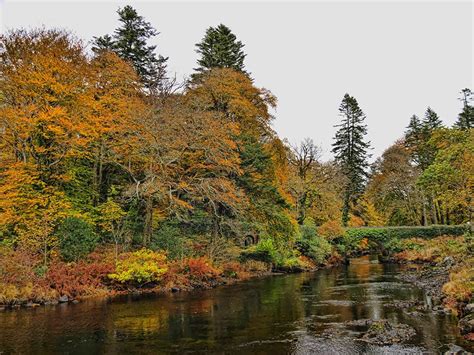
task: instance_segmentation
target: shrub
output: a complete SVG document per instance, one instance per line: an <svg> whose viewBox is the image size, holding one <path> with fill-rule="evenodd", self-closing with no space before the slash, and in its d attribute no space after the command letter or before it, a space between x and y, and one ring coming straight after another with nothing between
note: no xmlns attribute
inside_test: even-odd
<svg viewBox="0 0 474 355"><path fill-rule="evenodd" d="M227 262L222 265L222 275L229 278L240 279L245 279L249 277L249 274L240 263L233 261L229 261L231 262Z"/></svg>
<svg viewBox="0 0 474 355"><path fill-rule="evenodd" d="M267 238L260 241L257 245L247 249L243 251L240 255L240 259L243 263L248 260L253 260L271 264L277 264L282 258L275 246L271 238Z"/></svg>
<svg viewBox="0 0 474 355"><path fill-rule="evenodd" d="M268 272L272 269L271 268L270 264L261 261L253 260L246 260L242 265L243 269L247 271L253 273L259 274L263 274Z"/></svg>
<svg viewBox="0 0 474 355"><path fill-rule="evenodd" d="M285 271L291 271L289 272L296 271L300 271L304 269L304 267L300 261L296 256L292 256L290 257L285 258L277 265L277 269Z"/></svg>
<svg viewBox="0 0 474 355"><path fill-rule="evenodd" d="M185 261L183 269L184 273L188 275L190 279L197 281L208 281L216 278L220 273L218 269L213 266L210 260L206 257L200 257L198 258L190 258Z"/></svg>
<svg viewBox="0 0 474 355"><path fill-rule="evenodd" d="M405 261L418 262L440 262L447 256L451 256L459 260L468 254L468 244L465 237L457 237L443 236L432 239L428 239L414 238L399 240L397 244L398 248L398 252L394 255L396 259Z"/></svg>
<svg viewBox="0 0 474 355"><path fill-rule="evenodd" d="M474 294L474 258L471 257L460 264L450 273L449 280L443 287L443 292L447 297L446 302L455 304L458 302L470 302ZM454 301L456 302L449 302Z"/></svg>
<svg viewBox="0 0 474 355"><path fill-rule="evenodd" d="M85 256L94 250L97 244L98 238L94 232L91 225L84 221L76 217L67 217L57 229L56 234L58 236L60 252L64 261L77 261Z"/></svg>
<svg viewBox="0 0 474 355"><path fill-rule="evenodd" d="M52 264L47 271L44 282L48 287L57 291L59 295L65 295L71 298L86 296L97 295L106 293L105 282L109 273L113 272L114 268L112 263L98 261L90 263L83 261L76 263L67 263L61 262Z"/></svg>
<svg viewBox="0 0 474 355"><path fill-rule="evenodd" d="M149 250L145 248L137 251L125 253L121 255L119 260L117 263L115 272L108 275L109 278L120 283L139 287L143 287L144 285L157 283L161 280L163 275L167 272L166 255L162 253Z"/></svg>
<svg viewBox="0 0 474 355"><path fill-rule="evenodd" d="M321 237L316 234L316 227L311 224L306 224L300 227L300 235L296 242L296 247L299 252L303 255L310 258L316 262L316 263L321 264L331 255L332 248L330 244L326 239Z"/></svg>
<svg viewBox="0 0 474 355"><path fill-rule="evenodd" d="M29 254L22 250L18 250L14 251L7 247L0 247L0 304L11 305L22 304L31 301L44 301L53 299L57 297L55 290L39 285L40 278L35 271L37 265L42 261Z"/></svg>

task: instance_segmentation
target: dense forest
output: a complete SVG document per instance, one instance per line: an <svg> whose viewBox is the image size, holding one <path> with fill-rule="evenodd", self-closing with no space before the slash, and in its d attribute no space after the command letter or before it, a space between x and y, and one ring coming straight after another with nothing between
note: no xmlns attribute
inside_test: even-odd
<svg viewBox="0 0 474 355"><path fill-rule="evenodd" d="M129 5L118 10L120 26L111 33L94 38L89 46L65 30L49 29L13 30L0 36L0 303L40 302L65 295L71 298L102 292L106 289L163 285L182 289L211 282L217 274L231 278L276 269L295 269L339 262L353 245L344 234L352 228L362 227L433 226L457 226L472 222L474 167L474 110L471 91L467 88L447 99L460 99L460 111L454 127L446 127L432 108L406 119L406 134L386 149L382 156L372 160L362 103L348 93L343 96L339 109L340 123L335 127L331 161L322 161L320 148L309 137L296 146L280 138L272 128L272 111L278 100L268 89L256 87L251 73L246 69L244 46L226 25L208 28L195 49L199 56L194 73L181 83L167 70L167 58L148 42L159 32Z"/></svg>

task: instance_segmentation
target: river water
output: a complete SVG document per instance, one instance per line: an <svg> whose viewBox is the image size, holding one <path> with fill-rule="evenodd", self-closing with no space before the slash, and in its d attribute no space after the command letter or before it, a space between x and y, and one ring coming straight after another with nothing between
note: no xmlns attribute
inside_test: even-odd
<svg viewBox="0 0 474 355"><path fill-rule="evenodd" d="M454 317L425 312L414 314L393 306L393 301L410 300L421 300L429 303L421 290L396 278L402 270L398 265L378 264L375 258L369 256L352 260L350 265L311 273L270 276L208 290L166 295L126 296L108 300L91 300L76 304L51 306L0 312L0 354L17 353L53 354L58 353L81 354L158 353L279 354L375 354L438 353L451 343L470 349L459 335ZM361 334L344 326L345 320L368 319L385 319L410 325L416 329L417 335L404 345L374 346L356 340Z"/></svg>

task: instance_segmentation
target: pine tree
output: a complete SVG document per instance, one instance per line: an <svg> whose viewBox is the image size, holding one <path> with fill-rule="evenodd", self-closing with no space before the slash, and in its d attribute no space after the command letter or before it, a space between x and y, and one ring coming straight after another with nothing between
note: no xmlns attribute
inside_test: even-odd
<svg viewBox="0 0 474 355"><path fill-rule="evenodd" d="M442 127L443 125L441 120L435 111L432 110L431 107L428 107L425 113L425 115L422 124L425 131L430 134L434 130Z"/></svg>
<svg viewBox="0 0 474 355"><path fill-rule="evenodd" d="M454 127L462 130L466 130L474 128L474 107L470 104L472 100L472 93L470 89L466 88L461 91L462 96L460 99L463 103L463 108L462 112L458 115L458 119L454 125Z"/></svg>
<svg viewBox="0 0 474 355"><path fill-rule="evenodd" d="M415 114L410 118L410 122L405 133L405 145L410 151L411 158L417 165L420 164L421 159L420 152L420 145L423 140L423 125L420 119Z"/></svg>
<svg viewBox="0 0 474 355"><path fill-rule="evenodd" d="M160 55L155 54L156 46L146 44L149 39L159 34L142 16L138 15L137 11L132 7L128 5L121 9L117 10L121 26L115 30L113 36L107 35L94 38L94 44L92 49L95 53L105 50L112 50L123 59L130 62L140 77L145 87L153 92L159 90L163 82L166 78L166 63L168 59Z"/></svg>
<svg viewBox="0 0 474 355"><path fill-rule="evenodd" d="M94 41L93 45L92 50L94 53L98 54L104 51L114 51L114 41L113 39L110 35L106 34L106 35L98 37L94 37Z"/></svg>
<svg viewBox="0 0 474 355"><path fill-rule="evenodd" d="M199 67L194 69L200 73L201 73L216 67L223 68L229 68L248 74L244 69L244 60L246 56L242 50L244 46L241 41L237 41L236 37L229 28L222 24L221 24L215 28L211 27L208 28L204 37L200 43L196 44L197 49L196 51L201 56L198 60Z"/></svg>
<svg viewBox="0 0 474 355"><path fill-rule="evenodd" d="M369 156L370 142L365 141L365 136L367 133L367 127L364 122L366 116L360 108L356 99L346 93L343 99L339 109L340 114L343 118L341 124L334 127L340 127L335 136L332 151L335 155L335 159L347 179L344 194L344 200L342 218L343 225L347 226L351 204L355 203L364 191L367 174L368 160Z"/></svg>

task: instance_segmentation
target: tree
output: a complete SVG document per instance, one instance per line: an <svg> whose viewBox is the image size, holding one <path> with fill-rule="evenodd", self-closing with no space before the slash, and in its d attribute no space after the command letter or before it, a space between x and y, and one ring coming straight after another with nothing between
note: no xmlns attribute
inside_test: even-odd
<svg viewBox="0 0 474 355"><path fill-rule="evenodd" d="M428 107L425 113L424 119L423 119L422 123L423 129L429 133L430 133L434 130L442 127L443 125L441 120L435 111L429 107Z"/></svg>
<svg viewBox="0 0 474 355"><path fill-rule="evenodd" d="M471 104L472 98L472 93L470 89L466 88L461 91L462 96L460 99L463 103L463 108L462 112L458 115L458 119L454 125L454 127L459 129L466 130L474 128L474 108Z"/></svg>
<svg viewBox="0 0 474 355"><path fill-rule="evenodd" d="M370 203L374 205L376 209L383 218L385 224L392 225L420 225L422 222L422 204L423 202L420 190L416 183L420 173L419 168L411 163L410 149L406 145L405 141L401 140L396 142L384 151L381 157L377 159L372 166L372 170L366 192L366 197Z"/></svg>
<svg viewBox="0 0 474 355"><path fill-rule="evenodd" d="M350 206L356 202L364 190L367 174L366 170L368 166L368 150L370 147L370 142L365 141L365 136L367 133L367 127L364 123L365 115L359 106L357 100L353 97L346 93L343 99L339 109L340 114L343 118L341 123L335 127L340 127L335 135L332 152L335 154L335 160L341 167L343 173L348 179L345 187L344 198L344 202L342 214L342 219L343 225L347 226L349 218Z"/></svg>
<svg viewBox="0 0 474 355"><path fill-rule="evenodd" d="M246 56L242 49L244 46L241 41L237 41L236 37L227 26L221 24L216 27L210 27L206 30L206 34L200 43L196 44L197 49L196 52L201 56L198 60L199 67L194 69L200 73L202 73L213 68L229 68L247 74L244 68L244 60Z"/></svg>
<svg viewBox="0 0 474 355"><path fill-rule="evenodd" d="M100 37L95 37L93 51L99 53L105 50L111 50L118 54L122 59L131 63L147 89L154 93L160 90L161 86L166 78L166 63L168 59L160 55L156 56L155 52L156 46L147 44L149 39L159 34L142 16L138 15L137 11L129 5L117 10L121 26L115 30L113 36L107 35Z"/></svg>
<svg viewBox="0 0 474 355"><path fill-rule="evenodd" d="M437 114L429 106L425 113L423 120L420 121L416 115L414 115L410 118L410 122L405 133L405 144L410 150L413 161L423 170L429 166L433 160L437 150L429 143L432 133L443 126L442 122Z"/></svg>
<svg viewBox="0 0 474 355"><path fill-rule="evenodd" d="M307 138L301 142L299 146L292 147L291 153L289 155L289 161L295 170L295 178L289 190L295 195L297 221L299 225L303 225L307 215L307 210L311 208L316 200L317 192L317 187L315 184L315 174L313 173L317 162L320 157L320 149L316 147L311 139Z"/></svg>
<svg viewBox="0 0 474 355"><path fill-rule="evenodd" d="M437 147L437 153L432 163L423 172L418 181L419 184L432 199L433 211L436 215L436 220L446 224L454 223L459 224L467 222L472 222L472 194L474 183L474 132L471 130L440 129L434 133L431 139L431 144Z"/></svg>
<svg viewBox="0 0 474 355"><path fill-rule="evenodd" d="M411 155L412 159L416 164L420 164L422 158L420 155L420 151L419 147L424 137L423 134L423 128L421 120L414 114L410 119L410 121L405 132L405 138L404 142L406 147L408 148Z"/></svg>

